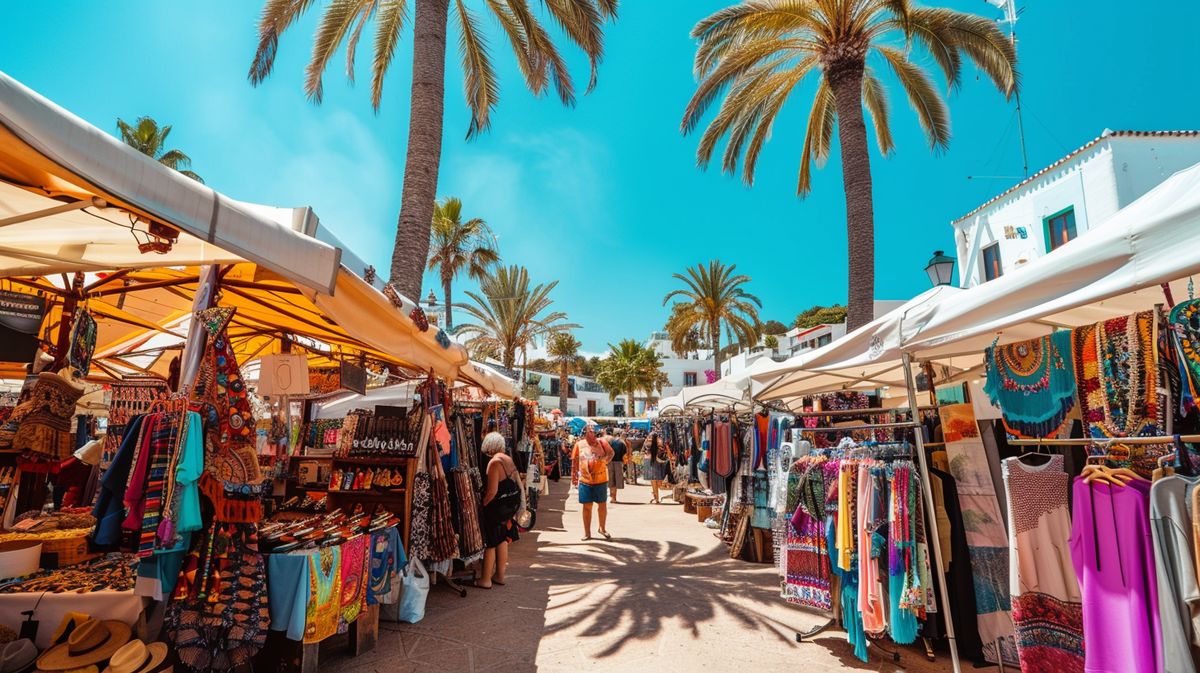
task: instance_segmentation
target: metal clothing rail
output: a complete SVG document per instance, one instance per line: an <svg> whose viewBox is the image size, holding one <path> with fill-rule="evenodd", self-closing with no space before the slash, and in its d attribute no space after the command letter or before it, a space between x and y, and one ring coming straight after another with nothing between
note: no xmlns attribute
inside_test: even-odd
<svg viewBox="0 0 1200 673"><path fill-rule="evenodd" d="M1027 439L1011 439L1006 442L1011 446L1102 446L1118 444L1131 445L1145 445L1169 443L1177 440L1187 443L1195 443L1200 442L1200 434L1193 434L1189 435L1170 435L1131 437L1101 438Z"/></svg>
<svg viewBox="0 0 1200 673"><path fill-rule="evenodd" d="M844 426L816 427L812 428L804 427L794 427L790 429L799 434L810 432L819 433L830 433L860 431L896 429L910 429L920 427L920 423L909 421L901 422Z"/></svg>
<svg viewBox="0 0 1200 673"><path fill-rule="evenodd" d="M910 407L900 407L896 408L873 408L801 412L789 412L794 416L799 418L806 417L844 416L865 415L878 415L896 413L901 413L906 414L910 413ZM937 407L932 405L919 406L918 411L929 411L936 410Z"/></svg>

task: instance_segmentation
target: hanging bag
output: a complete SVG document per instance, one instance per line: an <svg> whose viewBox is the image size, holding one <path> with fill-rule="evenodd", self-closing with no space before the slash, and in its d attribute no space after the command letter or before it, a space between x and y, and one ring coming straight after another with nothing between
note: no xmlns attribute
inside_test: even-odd
<svg viewBox="0 0 1200 673"><path fill-rule="evenodd" d="M423 619L430 586L430 578L424 566L419 559L414 556L410 560L402 576L402 590L400 598L398 614L399 621L410 623L417 623Z"/></svg>

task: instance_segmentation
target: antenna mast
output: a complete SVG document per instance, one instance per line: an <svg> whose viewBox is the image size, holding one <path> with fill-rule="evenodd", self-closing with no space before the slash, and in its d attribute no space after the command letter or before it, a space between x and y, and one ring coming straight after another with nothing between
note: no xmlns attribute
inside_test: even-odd
<svg viewBox="0 0 1200 673"><path fill-rule="evenodd" d="M1015 52L1017 40L1015 28L1018 17L1018 12L1015 6L1015 0L988 0L989 3L1003 10L1005 15L1001 22L1008 24L1011 42ZM1028 158L1026 146L1021 103L1019 88L1014 87L1014 94L1018 124L1024 176L1028 178Z"/></svg>

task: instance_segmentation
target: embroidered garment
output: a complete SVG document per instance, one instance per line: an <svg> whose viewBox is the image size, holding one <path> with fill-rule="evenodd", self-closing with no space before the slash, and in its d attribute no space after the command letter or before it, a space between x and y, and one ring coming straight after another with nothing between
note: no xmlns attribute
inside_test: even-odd
<svg viewBox="0 0 1200 673"><path fill-rule="evenodd" d="M1009 523L1011 591L1016 640L1022 673L1082 673L1084 669L1084 650L1081 597L1078 583L1065 542L1070 538L1071 522L1067 498L1068 479L1062 455L1053 455L1044 465L1028 466L1018 458L1004 459L1002 466L1007 495Z"/></svg>
<svg viewBox="0 0 1200 673"><path fill-rule="evenodd" d="M786 531L786 577L783 589L784 597L788 602L824 611L832 610L830 557L825 530L825 498L823 456L798 460L791 468L789 478L788 509L795 512Z"/></svg>
<svg viewBox="0 0 1200 673"><path fill-rule="evenodd" d="M1130 436L1157 435L1162 424L1157 389L1157 363L1153 312L1144 312L1078 328L1073 331L1073 351L1082 418L1093 438Z"/></svg>
<svg viewBox="0 0 1200 673"><path fill-rule="evenodd" d="M1005 428L1013 436L1024 438L1042 438L1056 436L1062 430L1075 407L1076 382L1073 362L1071 358L1071 332L1061 331L1042 338L1005 345L989 347L986 351L987 375L984 389L991 401L1000 407Z"/></svg>
<svg viewBox="0 0 1200 673"><path fill-rule="evenodd" d="M78 310L76 314L70 338L67 364L77 376L82 377L87 375L90 369L91 359L96 347L97 339L97 322L87 310Z"/></svg>
<svg viewBox="0 0 1200 673"><path fill-rule="evenodd" d="M315 643L337 633L342 593L342 566L340 546L320 548L319 553L309 556L309 600L306 612L306 624L304 634L304 643Z"/></svg>
<svg viewBox="0 0 1200 673"><path fill-rule="evenodd" d="M1180 410L1185 414L1197 406L1197 400L1200 396L1200 340L1200 298L1178 303L1169 313L1169 321L1173 335L1173 343L1179 365L1181 384Z"/></svg>
<svg viewBox="0 0 1200 673"><path fill-rule="evenodd" d="M11 418L21 419L12 439L12 448L22 450L34 457L45 457L57 462L67 459L76 447L71 440L71 422L74 416L76 403L83 394L84 388L55 373L41 372L31 387L29 397L13 410Z"/></svg>

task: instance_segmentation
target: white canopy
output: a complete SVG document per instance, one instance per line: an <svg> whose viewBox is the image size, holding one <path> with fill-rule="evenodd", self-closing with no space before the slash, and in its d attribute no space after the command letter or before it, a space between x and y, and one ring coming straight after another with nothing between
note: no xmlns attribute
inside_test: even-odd
<svg viewBox="0 0 1200 673"><path fill-rule="evenodd" d="M683 388L679 394L684 409L709 409L713 410L726 409L744 409L749 408L750 403L745 386L728 379L722 379L710 384Z"/></svg>
<svg viewBox="0 0 1200 673"><path fill-rule="evenodd" d="M1186 298L1189 276L1200 272L1200 167L1200 163L1176 174L1080 238L997 279L969 289L934 288L884 316L821 349L752 375L761 390L757 399L785 399L818 392L859 387L903 386L902 353L948 365L951 374L979 366L983 350L994 342L1007 343L1041 336L1060 328L1071 328L1129 314L1167 301L1161 284L1169 284L1175 301Z"/></svg>
<svg viewBox="0 0 1200 673"><path fill-rule="evenodd" d="M660 399L658 403L658 415L681 413L684 409L683 401L680 394L669 396Z"/></svg>
<svg viewBox="0 0 1200 673"><path fill-rule="evenodd" d="M507 400L515 399L520 393L514 380L506 376L487 364L471 361L460 368L460 378L473 382L498 397Z"/></svg>
<svg viewBox="0 0 1200 673"><path fill-rule="evenodd" d="M281 275L306 287L332 294L340 258L339 249L297 233L310 210L258 206L237 201L159 164L0 72L0 225L0 275L42 275L67 271L197 265L243 261L258 263L275 262ZM169 253L137 254L132 228L144 232L152 222L178 231L179 238ZM25 220L40 210L43 216Z"/></svg>

